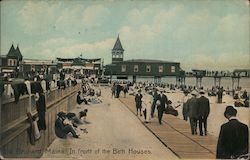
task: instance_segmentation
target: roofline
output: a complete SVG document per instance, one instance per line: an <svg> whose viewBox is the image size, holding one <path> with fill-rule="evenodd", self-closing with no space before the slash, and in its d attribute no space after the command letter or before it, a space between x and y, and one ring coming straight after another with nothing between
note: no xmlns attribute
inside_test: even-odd
<svg viewBox="0 0 250 160"><path fill-rule="evenodd" d="M173 63L180 64L180 62L165 61L159 60L147 59L146 58L144 62L143 59L129 59L131 60L126 60L121 62L132 63ZM147 62L150 61L152 62Z"/></svg>

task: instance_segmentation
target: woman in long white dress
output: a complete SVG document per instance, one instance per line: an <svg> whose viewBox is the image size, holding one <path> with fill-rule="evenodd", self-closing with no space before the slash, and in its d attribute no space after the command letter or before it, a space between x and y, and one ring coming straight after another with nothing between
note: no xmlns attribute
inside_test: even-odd
<svg viewBox="0 0 250 160"><path fill-rule="evenodd" d="M142 104L142 110L144 115L145 123L149 123L150 121L151 108L153 100L153 98L151 94L146 92L143 93Z"/></svg>

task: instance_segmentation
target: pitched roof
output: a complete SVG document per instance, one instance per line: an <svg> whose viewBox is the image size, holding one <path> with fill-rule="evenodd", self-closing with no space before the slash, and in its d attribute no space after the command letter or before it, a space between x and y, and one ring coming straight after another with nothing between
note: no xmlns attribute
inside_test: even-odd
<svg viewBox="0 0 250 160"><path fill-rule="evenodd" d="M20 51L18 44L16 50L16 54L18 57L22 57L22 55Z"/></svg>
<svg viewBox="0 0 250 160"><path fill-rule="evenodd" d="M124 51L124 50L121 44L119 37L119 34L116 41L116 42L112 50L120 50Z"/></svg>
<svg viewBox="0 0 250 160"><path fill-rule="evenodd" d="M16 56L16 51L13 45L13 43L7 55L8 56Z"/></svg>
<svg viewBox="0 0 250 160"><path fill-rule="evenodd" d="M12 44L10 49L7 55L8 56L12 56L20 58L22 58L22 55L18 46L17 46L16 50L13 45L14 44Z"/></svg>

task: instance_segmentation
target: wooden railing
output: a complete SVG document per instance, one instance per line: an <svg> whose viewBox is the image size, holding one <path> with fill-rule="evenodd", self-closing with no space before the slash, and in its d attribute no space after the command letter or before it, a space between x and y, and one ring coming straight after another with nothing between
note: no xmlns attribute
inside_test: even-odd
<svg viewBox="0 0 250 160"><path fill-rule="evenodd" d="M27 95L21 96L17 104L14 102L14 98L7 100L1 101L0 113L1 117L0 118L1 121L0 126L0 150L5 157L40 157L47 146L52 143L55 138L54 127L55 122L58 111L64 111L66 112L72 109L76 106L76 95L82 85L78 84L76 86L68 87L64 89L55 89L50 91L45 94L46 100L46 106L47 108L45 120L46 119L47 130L41 132L41 138L37 141L35 145L31 145L29 140L29 136L27 130L30 126L27 121L27 117L26 113L30 110L33 116L37 114L36 108L35 101L30 99L34 99L34 95L31 96Z"/></svg>

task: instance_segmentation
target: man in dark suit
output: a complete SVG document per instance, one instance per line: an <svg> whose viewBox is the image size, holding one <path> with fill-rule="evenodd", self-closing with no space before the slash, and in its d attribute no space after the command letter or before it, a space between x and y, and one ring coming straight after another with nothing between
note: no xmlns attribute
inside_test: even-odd
<svg viewBox="0 0 250 160"><path fill-rule="evenodd" d="M207 119L210 112L210 106L209 99L204 96L205 92L206 91L201 90L200 93L201 97L197 99L198 103L198 113L199 115L198 120L199 126L200 136L203 136L203 125L204 127L204 133L206 137L207 133Z"/></svg>
<svg viewBox="0 0 250 160"><path fill-rule="evenodd" d="M187 103L187 110L190 122L191 130L192 135L197 134L197 128L198 112L198 106L197 97L196 99L197 94L195 90L190 94L193 96L193 97L188 100Z"/></svg>
<svg viewBox="0 0 250 160"><path fill-rule="evenodd" d="M231 106L227 106L224 115L229 121L221 126L221 128L218 140L216 158L219 159L235 159L240 157L241 156L248 154L248 150L249 134L248 126L240 122L236 119L237 110L233 107Z"/></svg>
<svg viewBox="0 0 250 160"><path fill-rule="evenodd" d="M46 130L46 123L45 119L46 107L45 97L44 93L39 93L39 97L38 101L36 101L37 110L39 119L38 122L38 126L39 130Z"/></svg>
<svg viewBox="0 0 250 160"><path fill-rule="evenodd" d="M160 101L160 105L157 106L158 112L158 119L160 126L162 123L162 117L164 112L166 108L166 103L167 105L168 100L167 96L163 94L163 88L162 90L161 88L160 93L158 96L158 100Z"/></svg>
<svg viewBox="0 0 250 160"><path fill-rule="evenodd" d="M84 98L82 100L81 95L81 91L78 91L77 99L77 103L78 105L82 104L83 101L85 104L88 104L87 100Z"/></svg>
<svg viewBox="0 0 250 160"><path fill-rule="evenodd" d="M142 106L142 97L143 97L141 93L141 91L139 88L137 95L136 93L135 100L136 104L137 114L135 115L138 115L138 109L140 113L140 116L142 116L141 110Z"/></svg>
<svg viewBox="0 0 250 160"><path fill-rule="evenodd" d="M151 118L155 117L154 116L155 109L157 98L158 100L158 94L156 90L155 88L152 94L153 98L153 100L151 108Z"/></svg>
<svg viewBox="0 0 250 160"><path fill-rule="evenodd" d="M66 113L62 112L60 112L56 115L58 115L58 117L55 122L55 133L57 137L62 138L66 138L68 133L71 133L72 134L74 138L79 138L79 137L76 133L72 126L68 124L64 124L64 120L66 119Z"/></svg>

